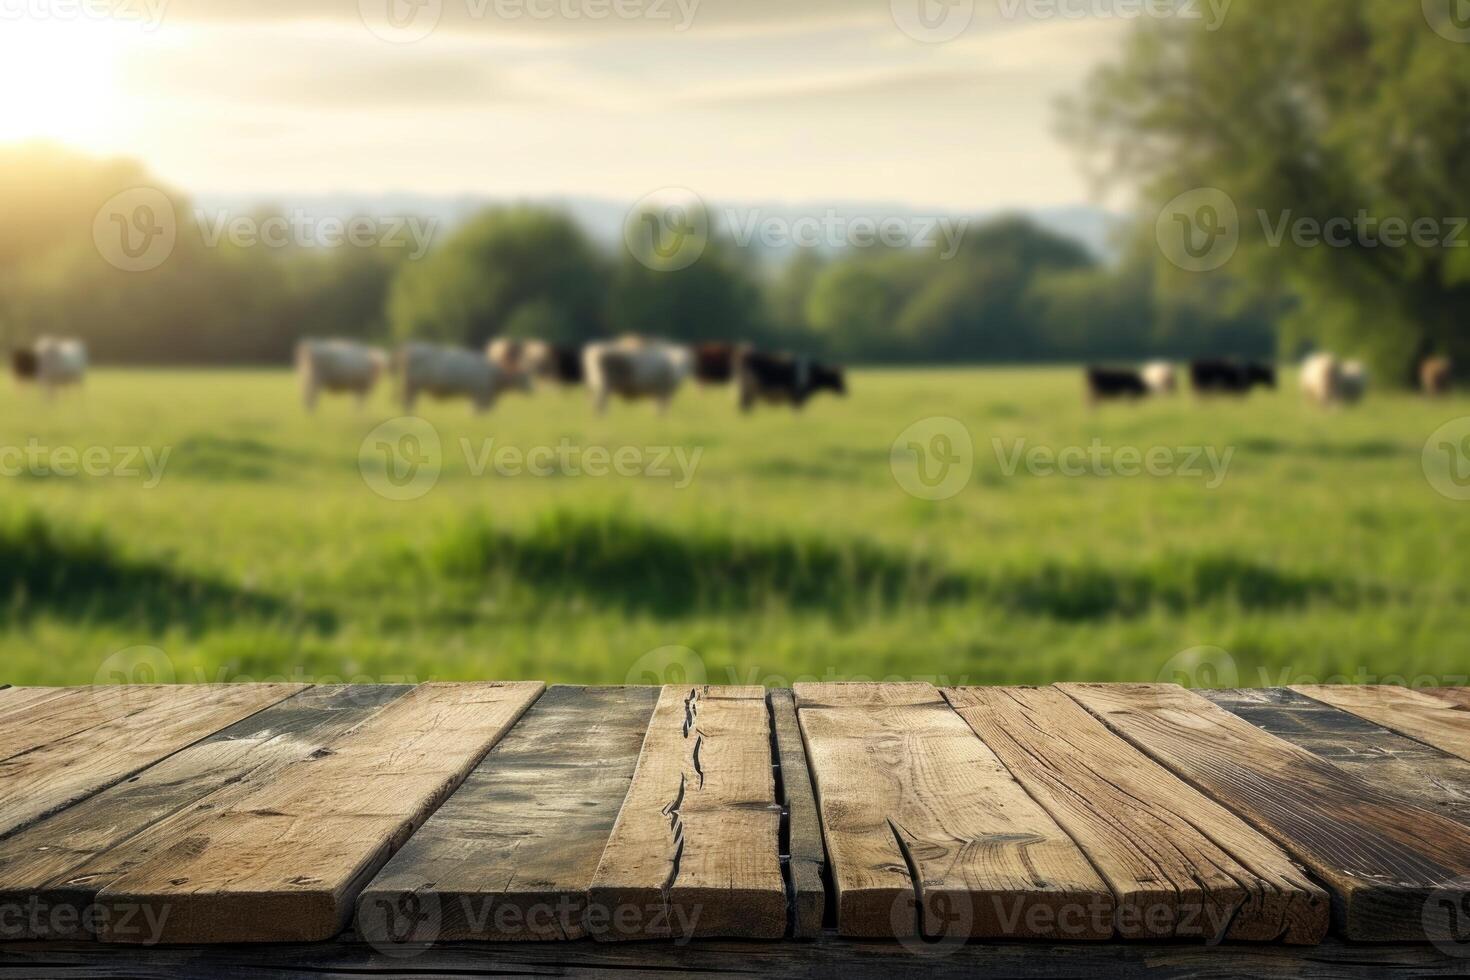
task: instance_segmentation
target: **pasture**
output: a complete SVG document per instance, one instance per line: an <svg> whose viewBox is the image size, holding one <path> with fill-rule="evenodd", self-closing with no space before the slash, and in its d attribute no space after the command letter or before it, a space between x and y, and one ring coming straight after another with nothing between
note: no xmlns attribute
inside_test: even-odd
<svg viewBox="0 0 1470 980"><path fill-rule="evenodd" d="M1165 679L1256 686L1343 679L1464 683L1470 619L1470 507L1434 490L1422 456L1430 432L1470 411L1470 402L1376 392L1358 409L1332 413L1303 407L1289 376L1278 393L1202 405L1190 397L1086 410L1077 369L854 371L847 400L822 397L801 415L775 409L738 417L730 390L686 388L664 419L643 403L593 416L582 391L507 396L492 414L474 417L465 404L420 404L442 445L437 483L419 499L393 500L371 489L358 457L369 432L400 413L382 388L363 412L333 397L307 417L288 371L101 371L51 405L7 382L0 390L0 602L0 683L78 684L124 676L181 680L519 679L612 684L685 680L786 685L801 679L916 678L956 684ZM911 424L933 416L960 419L973 439L973 475L954 498L934 503L904 491L891 466L893 441ZM625 451L623 473L573 473L589 446ZM1166 464L1132 476L1118 449ZM1044 454L1070 448L1073 476L1053 471ZM67 446L95 471L66 476ZM538 446L541 475L513 462ZM153 486L143 449L162 467Z"/></svg>

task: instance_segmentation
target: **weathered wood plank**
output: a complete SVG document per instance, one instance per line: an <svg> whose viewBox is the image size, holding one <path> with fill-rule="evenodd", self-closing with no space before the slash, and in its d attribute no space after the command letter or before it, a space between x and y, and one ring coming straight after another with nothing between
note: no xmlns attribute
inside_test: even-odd
<svg viewBox="0 0 1470 980"><path fill-rule="evenodd" d="M323 941L338 933L349 921L357 894L404 840L444 800L544 689L539 682L521 683L424 684L386 706L329 747L282 769L274 779L213 812L182 838L100 890L96 900L102 912L98 938L121 942L144 942L145 937L113 927L129 912L148 908L160 913L159 942Z"/></svg>
<svg viewBox="0 0 1470 980"><path fill-rule="evenodd" d="M1367 941L1419 940L1454 934L1448 905L1470 900L1470 828L1410 801L1384 794L1346 770L1249 724L1243 719L1186 690L1170 685L1100 685L1066 684L1059 687L1135 745L1223 805L1229 807L1279 843L1332 890L1335 923L1346 938Z"/></svg>
<svg viewBox="0 0 1470 980"><path fill-rule="evenodd" d="M1291 687L1293 691L1351 713L1396 732L1442 750L1465 760L1470 760L1470 713L1443 700L1402 687L1369 686L1303 685Z"/></svg>
<svg viewBox="0 0 1470 980"><path fill-rule="evenodd" d="M789 881L789 935L800 938L814 938L822 932L826 905L824 878L826 859L816 801L796 712L794 697L790 690L776 690L769 693L781 783L782 801L787 813L783 846Z"/></svg>
<svg viewBox="0 0 1470 980"><path fill-rule="evenodd" d="M13 687L4 684L0 689L0 715L23 709L35 704L61 695L69 689L54 687Z"/></svg>
<svg viewBox="0 0 1470 980"><path fill-rule="evenodd" d="M1462 687L1421 688L1421 693L1437 698L1465 710L1470 710L1470 688Z"/></svg>
<svg viewBox="0 0 1470 980"><path fill-rule="evenodd" d="M105 688L78 689L77 696L47 699L0 719L7 732L0 738L10 750L0 761L0 839L26 825L124 779L154 763L303 689L300 684L264 684L260 685L204 685L187 687Z"/></svg>
<svg viewBox="0 0 1470 980"><path fill-rule="evenodd" d="M656 688L551 687L480 764L455 793L403 847L358 898L357 931L375 942L577 939L602 923L598 917L587 918L587 893L630 784L658 693Z"/></svg>
<svg viewBox="0 0 1470 980"><path fill-rule="evenodd" d="M19 832L0 843L0 906L42 907L47 914L0 921L0 938L62 938L84 932L96 893L156 852L188 835L191 829L234 798L250 793L288 765L307 758L411 688L407 685L379 686L326 686L307 689L184 749L134 776Z"/></svg>
<svg viewBox="0 0 1470 980"><path fill-rule="evenodd" d="M919 934L944 937L1105 939L1112 935L1113 895L1071 839L1027 793L931 685L925 684L799 684L795 690L799 719L808 749L837 899L839 932L854 937L904 937Z"/></svg>
<svg viewBox="0 0 1470 980"><path fill-rule="evenodd" d="M1308 944L1320 942L1329 927L1329 898L1276 846L1231 813L1202 795L1120 738L1061 691L1050 688L944 688L942 694L1031 795L1080 846L1118 898L1115 926L1120 937L1268 941Z"/></svg>
<svg viewBox="0 0 1470 980"><path fill-rule="evenodd" d="M663 687L643 744L633 781L593 880L590 900L613 916L613 927L595 932L598 939L710 936L742 938L780 938L786 929L786 897L779 859L780 807L775 798L769 718L763 687Z"/></svg>
<svg viewBox="0 0 1470 980"><path fill-rule="evenodd" d="M1202 980L1248 977L1263 980L1383 980L1387 978L1464 977L1466 958L1430 945L1363 945L1331 940L1318 947L1239 945L1209 948L1191 944L1123 943L976 943L919 950L900 943L826 938L817 942L696 941L692 943L454 943L418 950L375 947L352 939L330 943L239 946L175 946L146 949L102 944L13 944L3 949L3 965L12 975L33 978L192 980L290 980L306 975L327 980L360 980L364 977L404 978L487 977L652 978L702 980L716 977L809 980L970 980L982 978Z"/></svg>
<svg viewBox="0 0 1470 980"><path fill-rule="evenodd" d="M1385 794L1406 798L1470 824L1470 763L1353 715L1285 688L1200 691L1200 695L1264 730L1345 769Z"/></svg>

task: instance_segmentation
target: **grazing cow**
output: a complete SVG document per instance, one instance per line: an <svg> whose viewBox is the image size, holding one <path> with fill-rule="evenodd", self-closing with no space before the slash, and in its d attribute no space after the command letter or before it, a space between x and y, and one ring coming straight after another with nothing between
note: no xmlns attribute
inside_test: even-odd
<svg viewBox="0 0 1470 980"><path fill-rule="evenodd" d="M461 397L469 398L476 412L483 412L493 407L503 393L511 390L530 391L529 377L520 371L509 371L486 356L469 350L421 343L411 343L404 346L397 356L395 366L401 376L404 411L411 412L420 393L442 400Z"/></svg>
<svg viewBox="0 0 1470 980"><path fill-rule="evenodd" d="M626 400L649 398L655 399L659 414L665 413L671 400L692 370L693 356L688 348L664 342L626 337L615 341L589 344L583 351L583 365L585 380L592 392L595 408L599 415L605 413L609 398L614 395Z"/></svg>
<svg viewBox="0 0 1470 980"><path fill-rule="evenodd" d="M18 381L35 382L50 399L58 389L69 385L80 385L85 378L88 365L87 349L80 340L43 337L36 340L30 347L12 351L12 370Z"/></svg>
<svg viewBox="0 0 1470 980"><path fill-rule="evenodd" d="M694 377L699 383L708 385L729 383L734 379L738 352L734 345L726 343L705 343L694 348Z"/></svg>
<svg viewBox="0 0 1470 980"><path fill-rule="evenodd" d="M739 354L736 365L738 406L742 412L749 412L757 402L789 405L798 411L817 393L827 389L840 396L847 395L844 371L803 357L768 354L744 349Z"/></svg>
<svg viewBox="0 0 1470 980"><path fill-rule="evenodd" d="M579 348L536 340L497 339L488 346L487 353L490 359L509 371L523 373L536 380L547 381L563 386L577 385L583 382L582 354Z"/></svg>
<svg viewBox="0 0 1470 980"><path fill-rule="evenodd" d="M1089 402L1094 405L1104 401L1119 400L1136 400L1147 396L1150 390L1145 380L1138 371L1112 369L1095 366L1089 366L1086 372Z"/></svg>
<svg viewBox="0 0 1470 980"><path fill-rule="evenodd" d="M387 356L383 351L349 340L304 340L297 345L296 361L305 409L312 413L322 392L355 394L360 409L377 384L388 364Z"/></svg>
<svg viewBox="0 0 1470 980"><path fill-rule="evenodd" d="M1141 372L1142 380L1151 393L1159 395L1170 395L1175 393L1177 389L1177 374L1174 364L1163 361L1154 361L1144 366Z"/></svg>
<svg viewBox="0 0 1470 980"><path fill-rule="evenodd" d="M1333 354L1324 352L1311 355L1303 363L1299 381L1302 392L1306 398L1324 407L1355 404L1362 400L1367 390L1369 375L1364 365L1358 361L1343 362Z"/></svg>
<svg viewBox="0 0 1470 980"><path fill-rule="evenodd" d="M1277 373L1273 365L1256 362L1245 364L1226 359L1213 360L1195 360L1190 368L1192 386L1197 395L1225 394L1230 395L1247 395L1257 386L1272 388L1277 387Z"/></svg>
<svg viewBox="0 0 1470 980"><path fill-rule="evenodd" d="M1361 361L1353 360L1342 364L1339 388L1339 400L1346 405L1354 405L1360 402L1366 394L1370 379L1369 371Z"/></svg>
<svg viewBox="0 0 1470 980"><path fill-rule="evenodd" d="M1430 357L1423 360L1419 367L1419 384L1424 394L1430 397L1441 397L1449 392L1453 378L1453 363L1448 357Z"/></svg>

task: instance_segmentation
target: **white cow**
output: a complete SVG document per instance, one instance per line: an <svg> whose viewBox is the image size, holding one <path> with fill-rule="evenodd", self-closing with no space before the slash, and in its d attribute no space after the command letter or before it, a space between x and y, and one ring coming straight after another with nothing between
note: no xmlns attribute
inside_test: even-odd
<svg viewBox="0 0 1470 980"><path fill-rule="evenodd" d="M348 340L304 340L297 345L296 362L305 407L308 412L314 411L321 392L348 393L356 395L359 408L363 406L387 367L387 355L381 350Z"/></svg>
<svg viewBox="0 0 1470 980"><path fill-rule="evenodd" d="M401 373L402 388L405 410L411 412L419 395L423 393L439 399L468 397L477 413L490 409L507 390L530 391L529 377L520 371L511 371L491 361L486 355L469 350L421 343L405 344L399 353L395 366Z"/></svg>
<svg viewBox="0 0 1470 980"><path fill-rule="evenodd" d="M36 381L48 398L54 397L56 389L70 385L79 385L84 381L88 365L87 348L80 340L41 337L29 347L12 352L12 370L19 381Z"/></svg>
<svg viewBox="0 0 1470 980"><path fill-rule="evenodd" d="M669 343L633 337L626 337L615 341L589 344L583 352L585 380L592 392L596 412L605 413L609 397L616 395L626 400L653 398L657 403L659 414L665 413L672 398L692 371L693 357L689 348Z"/></svg>
<svg viewBox="0 0 1470 980"><path fill-rule="evenodd" d="M1141 369L1140 376L1151 393L1156 395L1167 394L1173 394L1177 389L1177 375L1175 366L1171 363L1164 361L1155 361L1147 364Z"/></svg>
<svg viewBox="0 0 1470 980"><path fill-rule="evenodd" d="M1355 404L1363 399L1367 389L1370 376L1365 366L1358 360L1343 362L1335 355L1323 352L1309 356L1302 365L1299 384L1305 397L1323 407Z"/></svg>

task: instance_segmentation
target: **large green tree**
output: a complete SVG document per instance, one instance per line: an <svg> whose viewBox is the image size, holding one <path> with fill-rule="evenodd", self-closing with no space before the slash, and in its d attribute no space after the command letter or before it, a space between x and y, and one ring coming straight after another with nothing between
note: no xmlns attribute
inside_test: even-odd
<svg viewBox="0 0 1470 980"><path fill-rule="evenodd" d="M1459 243L1385 245L1376 233L1339 235L1345 246L1306 245L1290 233L1273 243L1281 230L1305 218L1316 227L1345 219L1431 219L1450 234L1466 211L1470 172L1470 48L1447 37L1454 24L1438 20L1435 4L1368 0L1235 0L1216 31L1195 20L1141 22L1120 60L1098 70L1081 96L1066 106L1065 127L1104 178L1137 184L1148 226L1163 205L1198 187L1222 190L1237 206L1239 247L1225 267L1207 272L1263 297L1289 303L1283 335L1291 346L1310 341L1371 360L1392 380L1407 378L1414 355L1431 347L1454 353L1462 364L1470 361L1470 336L1463 319L1470 302L1470 234L1459 228Z"/></svg>
<svg viewBox="0 0 1470 980"><path fill-rule="evenodd" d="M387 307L393 334L401 339L420 338L477 346L498 335L536 333L548 340L575 342L603 334L608 273L605 260L571 219L558 212L526 206L489 209L458 230L449 240L419 261L406 263L394 282Z"/></svg>

